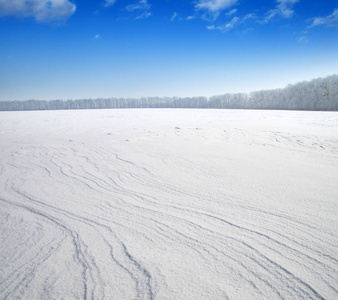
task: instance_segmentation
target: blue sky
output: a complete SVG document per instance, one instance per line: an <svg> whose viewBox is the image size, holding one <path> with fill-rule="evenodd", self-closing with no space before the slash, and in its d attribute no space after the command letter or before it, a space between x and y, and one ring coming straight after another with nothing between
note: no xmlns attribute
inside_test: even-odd
<svg viewBox="0 0 338 300"><path fill-rule="evenodd" d="M287 84L338 73L338 2L334 0L180 0L0 0L0 100L104 98L111 97L172 96L208 96L220 94L283 87Z"/></svg>

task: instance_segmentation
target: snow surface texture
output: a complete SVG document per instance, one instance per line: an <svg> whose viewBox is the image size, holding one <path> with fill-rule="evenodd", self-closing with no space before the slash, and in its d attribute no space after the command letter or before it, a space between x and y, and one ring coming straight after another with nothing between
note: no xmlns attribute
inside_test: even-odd
<svg viewBox="0 0 338 300"><path fill-rule="evenodd" d="M0 112L0 299L324 299L338 299L338 112L320 112L216 110L108 110L13 112Z"/></svg>

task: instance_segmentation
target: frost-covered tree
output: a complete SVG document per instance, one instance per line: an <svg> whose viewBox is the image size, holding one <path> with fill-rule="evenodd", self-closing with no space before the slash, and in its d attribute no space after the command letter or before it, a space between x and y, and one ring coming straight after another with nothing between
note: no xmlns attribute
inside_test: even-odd
<svg viewBox="0 0 338 300"><path fill-rule="evenodd" d="M338 75L332 75L325 78L319 78L309 81L304 81L293 85L289 85L282 89L264 90L252 92L249 94L242 93L232 94L228 93L223 95L214 96L209 98L203 97L182 98L178 97L164 97L122 98L65 100L67 101L57 100L48 101L40 100L14 101L8 101L0 102L0 111L21 110L49 110L72 109L96 109L119 108L202 108L225 109L277 109L300 110L333 110L338 111Z"/></svg>

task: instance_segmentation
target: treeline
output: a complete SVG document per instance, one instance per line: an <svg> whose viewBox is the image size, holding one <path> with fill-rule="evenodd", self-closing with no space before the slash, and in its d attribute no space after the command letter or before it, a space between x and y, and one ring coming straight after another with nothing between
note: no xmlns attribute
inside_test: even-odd
<svg viewBox="0 0 338 300"><path fill-rule="evenodd" d="M50 101L40 100L14 101L8 101L0 102L0 111L46 110L90 109L108 109L131 108L206 108L229 109L272 109L295 110L319 110L338 111L338 75L332 75L327 77L302 82L279 89L256 91L248 94L244 93L217 95L209 98L203 97L155 97L133 98L84 99L74 100L54 100Z"/></svg>
<svg viewBox="0 0 338 300"><path fill-rule="evenodd" d="M203 97L181 98L174 97L174 98L167 97L163 98L159 97L145 97L143 98L126 98L90 99L68 100L65 101L61 100L53 100L49 101L41 100L15 101L0 102L0 110L14 111L25 110L57 110L80 109L108 109L131 108L206 108L207 98Z"/></svg>
<svg viewBox="0 0 338 300"><path fill-rule="evenodd" d="M282 89L264 90L252 92L249 94L228 94L210 97L208 102L211 108L227 108L250 109L271 109L294 110L319 110L338 111L338 75L332 75L324 78L319 78L309 81L304 81L296 84L290 85Z"/></svg>

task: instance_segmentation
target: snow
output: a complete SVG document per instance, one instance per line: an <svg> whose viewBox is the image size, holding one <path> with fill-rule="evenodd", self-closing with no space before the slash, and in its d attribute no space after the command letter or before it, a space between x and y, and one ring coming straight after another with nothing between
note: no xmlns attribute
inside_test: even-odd
<svg viewBox="0 0 338 300"><path fill-rule="evenodd" d="M338 112L324 112L222 110L131 109L127 110L108 110L0 112L0 299L280 299L338 299Z"/></svg>

